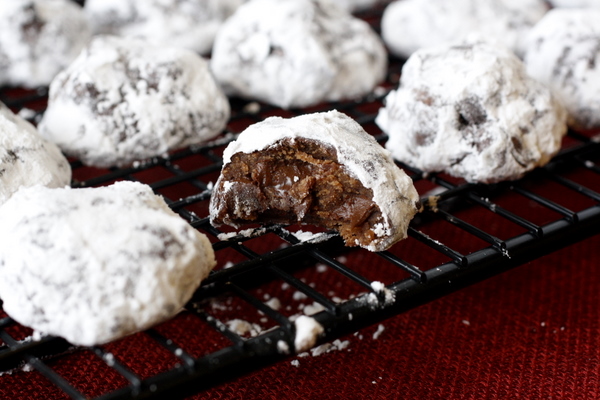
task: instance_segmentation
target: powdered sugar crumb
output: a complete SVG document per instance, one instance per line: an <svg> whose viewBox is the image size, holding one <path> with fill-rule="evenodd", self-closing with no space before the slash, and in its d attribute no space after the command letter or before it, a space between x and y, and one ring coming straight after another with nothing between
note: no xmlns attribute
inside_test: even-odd
<svg viewBox="0 0 600 400"><path fill-rule="evenodd" d="M376 340L378 339L385 329L385 327L381 324L379 324L377 329L375 333L373 335L373 339Z"/></svg>
<svg viewBox="0 0 600 400"><path fill-rule="evenodd" d="M315 302L314 301L312 305L310 305L304 306L303 311L305 315L313 315L318 313L324 310L324 306L319 303Z"/></svg>
<svg viewBox="0 0 600 400"><path fill-rule="evenodd" d="M284 341L283 340L279 340L277 343L277 349L280 354L289 354L290 352L289 345Z"/></svg>
<svg viewBox="0 0 600 400"><path fill-rule="evenodd" d="M250 323L244 320L238 319L234 319L226 322L226 324L228 329L241 336L248 335L255 337L264 331L260 325L254 323Z"/></svg>
<svg viewBox="0 0 600 400"><path fill-rule="evenodd" d="M222 241L226 241L234 239L245 238L251 238L263 235L266 231L266 228L251 228L236 232L224 233L217 234L217 238Z"/></svg>
<svg viewBox="0 0 600 400"><path fill-rule="evenodd" d="M295 367L299 367L300 363L299 364L299 360L295 359L297 360L292 360L291 363L291 365Z"/></svg>
<svg viewBox="0 0 600 400"><path fill-rule="evenodd" d="M306 351L314 346L317 340L318 336L324 332L324 329L314 318L306 316L300 316L294 321L296 332L296 336L294 342L295 348L297 353Z"/></svg>
<svg viewBox="0 0 600 400"><path fill-rule="evenodd" d="M276 311L280 309L281 307L281 303L279 299L274 297L265 302L265 304L271 308Z"/></svg>
<svg viewBox="0 0 600 400"><path fill-rule="evenodd" d="M307 232L300 230L296 232L293 232L292 235L301 242L319 243L327 240L334 236L334 234L328 233L318 232L320 233Z"/></svg>

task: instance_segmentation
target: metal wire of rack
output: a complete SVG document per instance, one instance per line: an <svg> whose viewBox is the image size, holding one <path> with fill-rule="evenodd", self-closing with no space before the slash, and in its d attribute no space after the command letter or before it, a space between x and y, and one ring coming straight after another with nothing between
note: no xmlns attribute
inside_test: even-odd
<svg viewBox="0 0 600 400"><path fill-rule="evenodd" d="M24 368L35 370L67 396L74 399L104 399L159 398L166 393L172 398L196 393L242 374L293 356L295 330L292 311L274 305L265 300L270 292L285 297L282 287L290 288L320 306L313 316L325 329L317 344L327 342L418 306L600 232L600 167L597 163L600 140L591 133L569 132L562 152L549 164L518 181L489 185L470 184L443 174L425 174L406 165L400 165L412 178L423 198L424 209L411 224L408 239L381 253L345 248L340 238L330 232L321 232L315 240L301 241L295 231L302 227L267 226L248 230L240 235L211 227L208 218L208 201L222 164L221 155L224 148L244 128L271 115L291 116L335 108L353 117L382 143L387 139L373 122L386 92L397 84L403 60L391 58L387 80L379 92L360 100L321 105L305 110L283 110L261 104L232 98L233 115L224 135L211 143L178 151L165 158L157 157L130 168L100 170L86 167L73 159L74 187L90 187L106 185L118 180L135 180L148 184L166 199L172 209L211 238L219 264L195 294L183 313L167 323L117 342L91 348L75 348L61 338L47 336L37 340L30 340L31 332L4 314L0 321L0 371ZM0 99L16 111L30 108L28 118L34 122L44 111L47 90L30 91L1 89ZM88 390L80 381L85 372L75 377L58 366L64 359L75 364L96 363L105 371L102 392ZM134 340L142 352L159 354L166 367L156 368L150 373L133 365L120 344ZM239 333L230 323L239 319L261 322L260 332ZM329 276L319 285L307 284L306 274L314 274L318 267L326 266ZM483 213L492 213L496 223L480 227L478 216ZM380 13L372 12L361 16L377 25ZM343 288L334 293L329 289L332 281L344 281ZM385 289L380 291L374 282L384 281ZM435 254L423 263L423 252ZM555 196L568 190L569 196Z"/></svg>

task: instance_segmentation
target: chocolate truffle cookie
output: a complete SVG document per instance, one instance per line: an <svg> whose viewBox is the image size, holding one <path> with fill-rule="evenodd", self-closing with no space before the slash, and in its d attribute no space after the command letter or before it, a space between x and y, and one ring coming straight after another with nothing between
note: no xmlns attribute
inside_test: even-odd
<svg viewBox="0 0 600 400"><path fill-rule="evenodd" d="M529 38L524 60L529 74L550 87L567 109L569 117L569 125L582 129L600 128L600 9L565 9L552 9L534 28Z"/></svg>
<svg viewBox="0 0 600 400"><path fill-rule="evenodd" d="M0 206L9 199L19 188L40 185L51 187L63 187L69 185L71 181L71 167L56 145L49 142L39 136L33 125L11 112L4 104L0 102Z"/></svg>
<svg viewBox="0 0 600 400"><path fill-rule="evenodd" d="M227 94L258 100L285 108L310 106L325 101L332 101L359 97L367 94L384 78L387 66L387 53L381 40L366 22L358 19L328 0L253 0L241 6L225 23L217 35L211 59L211 69Z"/></svg>
<svg viewBox="0 0 600 400"><path fill-rule="evenodd" d="M165 202L146 185L122 181L109 187L81 189L50 189L39 186L20 190L0 210L0 240L3 244L0 254L0 289L4 310L19 323L44 333L60 336L74 344L87 346L104 343L151 326L177 314L216 263L210 241L167 207Z"/></svg>
<svg viewBox="0 0 600 400"><path fill-rule="evenodd" d="M152 46L143 41L106 36L97 36L66 71L61 72L51 84L48 107L39 126L41 135L57 144L67 154L81 160L84 164L98 167L125 166L135 161L165 154L169 151L200 143L217 136L226 125L230 111L229 103L210 73L207 62L195 53L184 49Z"/></svg>
<svg viewBox="0 0 600 400"><path fill-rule="evenodd" d="M405 237L409 222L417 211L418 195L410 178L396 166L387 152L351 118L335 110L324 113L309 114L289 119L271 117L246 129L224 152L224 165L211 197L210 208L211 223L215 225L228 224L236 227L245 223L260 223L311 224L339 231L348 246L360 246L373 251L384 250Z"/></svg>
<svg viewBox="0 0 600 400"><path fill-rule="evenodd" d="M518 54L522 53L523 43L527 34L533 25L544 15L549 8L543 0L400 0L392 3L386 8L382 17L382 38L392 53L401 57L408 57L415 51L421 48L450 43L462 40L471 35L477 35L503 44Z"/></svg>
<svg viewBox="0 0 600 400"><path fill-rule="evenodd" d="M84 9L91 22L92 28L95 34L108 34L125 37L142 39L157 45L167 45L183 47L202 54L208 54L211 50L216 33L225 19L229 17L244 0L86 0Z"/></svg>
<svg viewBox="0 0 600 400"><path fill-rule="evenodd" d="M0 86L6 85L30 87L44 86L49 85L56 74L69 65L91 38L91 30L87 20L80 6L69 0L2 0L0 7Z"/></svg>
<svg viewBox="0 0 600 400"><path fill-rule="evenodd" d="M548 162L560 148L561 139L566 132L566 112L547 87L528 76L521 61L508 49L483 43L462 43L457 45L443 46L419 50L410 57L403 68L399 88L386 96L385 105L379 112L375 122L390 136L386 146L398 160L428 172L443 171L471 182L489 183L517 179L529 171Z"/></svg>

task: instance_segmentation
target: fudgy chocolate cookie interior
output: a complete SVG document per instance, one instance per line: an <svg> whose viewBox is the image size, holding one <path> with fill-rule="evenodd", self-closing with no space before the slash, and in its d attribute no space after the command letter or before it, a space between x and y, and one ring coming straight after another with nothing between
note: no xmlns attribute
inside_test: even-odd
<svg viewBox="0 0 600 400"><path fill-rule="evenodd" d="M298 139L284 139L266 149L249 153L235 153L222 172L221 182L224 187L217 189L218 215L213 216L213 221L219 224L226 220L236 225L253 222L258 223L310 224L338 231L348 246L370 243L376 238L372 228L383 220L380 208L374 203L372 190L367 188L358 180L350 176L343 165L338 162L336 150L314 140Z"/></svg>

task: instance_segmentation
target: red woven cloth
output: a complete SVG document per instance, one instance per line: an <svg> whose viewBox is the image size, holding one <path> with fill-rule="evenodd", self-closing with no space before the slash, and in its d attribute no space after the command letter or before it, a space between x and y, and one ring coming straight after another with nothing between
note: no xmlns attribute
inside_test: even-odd
<svg viewBox="0 0 600 400"><path fill-rule="evenodd" d="M298 359L298 367L287 361L213 389L193 398L244 399L556 399L600 399L600 237L597 236L386 321L380 326L371 327L343 339L350 341L348 349Z"/></svg>
<svg viewBox="0 0 600 400"><path fill-rule="evenodd" d="M600 237L596 236L500 275L368 328L342 339L348 342L346 349L336 350L317 356L295 357L196 395L194 399L507 399L600 399L600 286L599 255ZM69 398L34 372L19 372L0 377L0 399ZM122 385L121 378L116 374L101 368L102 361L87 362L84 352L55 367L69 378L69 371L88 377L83 383L78 377L77 387L91 396L107 393L107 384L100 386L98 382L114 381L115 387ZM128 342L130 357L141 364L149 361L135 349L141 344L136 341ZM161 364L153 361L154 365L145 366L149 373Z"/></svg>

